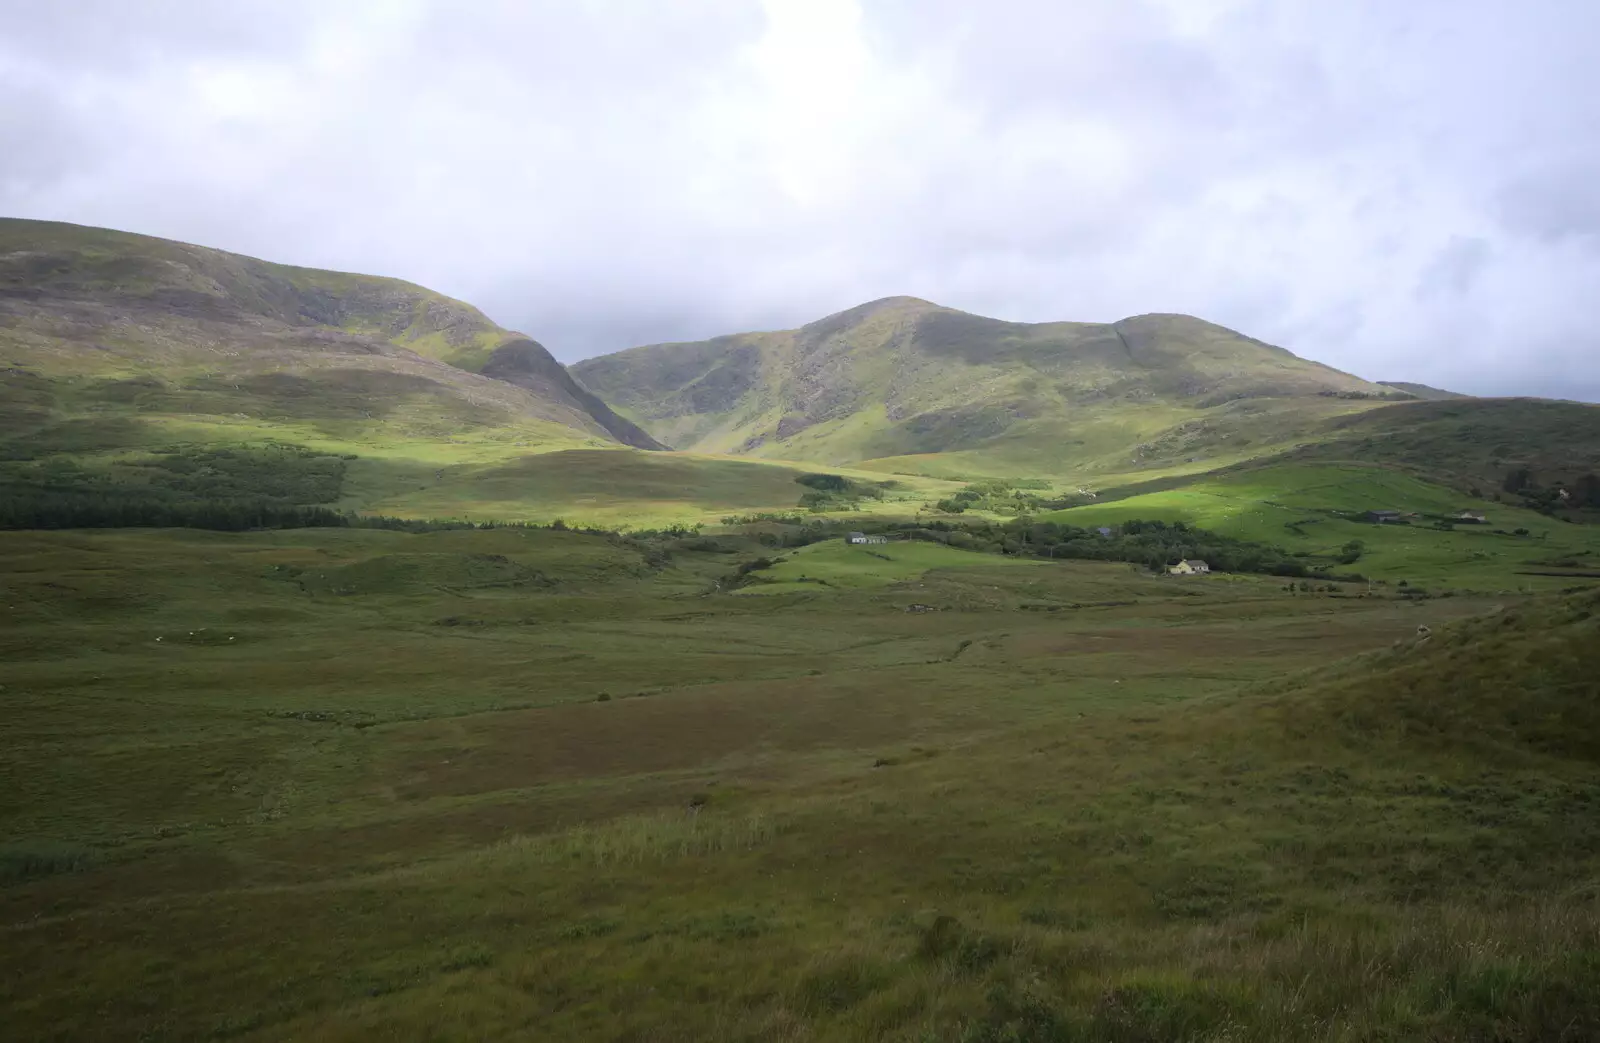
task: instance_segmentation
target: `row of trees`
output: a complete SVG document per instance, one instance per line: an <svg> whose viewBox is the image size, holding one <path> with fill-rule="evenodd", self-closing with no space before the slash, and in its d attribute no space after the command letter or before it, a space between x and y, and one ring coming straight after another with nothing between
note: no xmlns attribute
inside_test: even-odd
<svg viewBox="0 0 1600 1043"><path fill-rule="evenodd" d="M762 545L775 549L794 548L843 536L848 529L926 541L979 552L1043 558L1129 562L1160 571L1182 559L1202 559L1218 570L1295 577L1310 576L1315 570L1283 549L1228 537L1182 524L1157 521L1126 521L1108 536L1094 530L1055 522L1019 520L1000 522L972 519L941 519L907 522L855 520L850 523L812 518L799 524L778 526L757 536Z"/></svg>
<svg viewBox="0 0 1600 1043"><path fill-rule="evenodd" d="M326 507L287 505L264 500L191 500L115 494L81 494L13 493L0 498L0 530L146 527L157 528L181 527L223 531L347 526L351 517Z"/></svg>
<svg viewBox="0 0 1600 1043"><path fill-rule="evenodd" d="M1018 479L991 479L972 482L951 496L937 501L934 506L938 511L948 514L961 514L969 510L983 510L1003 515L1020 516L1035 511L1060 509L1090 502L1090 497L1078 493L1054 497L1042 496L1032 490L1048 488L1048 484L1038 480Z"/></svg>
<svg viewBox="0 0 1600 1043"><path fill-rule="evenodd" d="M121 489L103 491L59 493L13 490L0 497L0 530L99 528L192 528L219 531L332 527L390 530L416 533L455 530L542 529L618 537L614 530L568 525L559 519L546 525L536 523L404 518L343 512L325 506L287 504L267 499L183 499L144 495ZM629 540L642 541L672 540L695 536L701 529L696 525L628 533Z"/></svg>

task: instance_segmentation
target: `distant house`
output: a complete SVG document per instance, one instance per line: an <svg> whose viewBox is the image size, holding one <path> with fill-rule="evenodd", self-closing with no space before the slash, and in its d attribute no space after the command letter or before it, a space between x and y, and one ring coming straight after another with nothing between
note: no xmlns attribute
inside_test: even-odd
<svg viewBox="0 0 1600 1043"><path fill-rule="evenodd" d="M1209 566L1205 561L1185 559L1174 565L1168 567L1168 573L1172 575L1194 575L1207 574L1211 571Z"/></svg>
<svg viewBox="0 0 1600 1043"><path fill-rule="evenodd" d="M1488 520L1485 513L1467 510L1463 510L1453 516L1452 520L1459 523L1470 524L1486 524Z"/></svg>
<svg viewBox="0 0 1600 1043"><path fill-rule="evenodd" d="M855 544L883 544L888 542L888 537L883 535L870 535L859 532L849 532L846 537L848 543Z"/></svg>
<svg viewBox="0 0 1600 1043"><path fill-rule="evenodd" d="M1402 512L1395 510L1373 510L1368 512L1363 516L1366 521L1379 524L1390 523L1399 523L1402 519Z"/></svg>

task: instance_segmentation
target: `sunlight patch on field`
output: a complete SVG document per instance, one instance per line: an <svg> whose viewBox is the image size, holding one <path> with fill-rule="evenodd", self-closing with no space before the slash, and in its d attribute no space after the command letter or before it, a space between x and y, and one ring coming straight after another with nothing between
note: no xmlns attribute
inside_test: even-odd
<svg viewBox="0 0 1600 1043"><path fill-rule="evenodd" d="M1551 589L1571 582L1560 576L1541 576L1552 561L1581 561L1586 554L1600 565L1600 534L1592 527L1565 524L1526 509L1476 499L1388 468L1347 465L1283 464L1200 478L1186 486L1050 513L1046 518L1084 527L1111 525L1134 519L1182 522L1217 533L1317 555L1332 555L1355 540L1365 545L1361 558L1342 570L1386 579L1484 589ZM1467 509L1483 512L1489 523L1441 529L1425 516L1448 516ZM1366 511L1397 510L1418 515L1411 525L1375 525L1362 520Z"/></svg>
<svg viewBox="0 0 1600 1043"><path fill-rule="evenodd" d="M919 541L899 541L876 545L853 545L841 540L830 540L786 553L776 566L753 574L754 584L738 592L764 594L829 588L852 589L879 587L919 577L933 569L984 567L1048 567L1047 563L1029 559L1015 559L962 550Z"/></svg>

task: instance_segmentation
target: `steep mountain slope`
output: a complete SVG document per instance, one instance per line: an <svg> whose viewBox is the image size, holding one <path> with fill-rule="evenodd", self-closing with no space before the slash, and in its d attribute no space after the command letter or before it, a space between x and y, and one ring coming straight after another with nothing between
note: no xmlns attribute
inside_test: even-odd
<svg viewBox="0 0 1600 1043"><path fill-rule="evenodd" d="M936 472L1087 474L1140 470L1250 455L1287 443L1310 422L1406 396L1201 320L1182 315L1145 315L1110 323L1012 323L971 315L908 297L877 300L790 331L742 334L698 343L651 345L581 362L573 369L581 382L678 448L836 462L873 461L888 469Z"/></svg>
<svg viewBox="0 0 1600 1043"><path fill-rule="evenodd" d="M0 221L0 403L8 415L0 434L15 456L66 442L79 449L114 449L170 439L175 428L264 426L289 439L393 440L398 437L434 439L493 432L529 444L624 444L653 449L659 445L584 389L537 342L497 326L466 304L398 280L290 267L196 246L125 233L58 223L5 219Z"/></svg>

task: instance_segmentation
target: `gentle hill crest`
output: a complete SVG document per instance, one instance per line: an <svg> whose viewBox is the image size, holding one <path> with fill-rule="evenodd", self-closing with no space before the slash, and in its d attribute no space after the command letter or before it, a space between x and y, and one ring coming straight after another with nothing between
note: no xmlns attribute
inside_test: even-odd
<svg viewBox="0 0 1600 1043"><path fill-rule="evenodd" d="M1428 400L1448 400L1472 398L1473 396L1446 390L1419 383L1399 381L1379 381L1381 385L1412 395L1419 399Z"/></svg>

